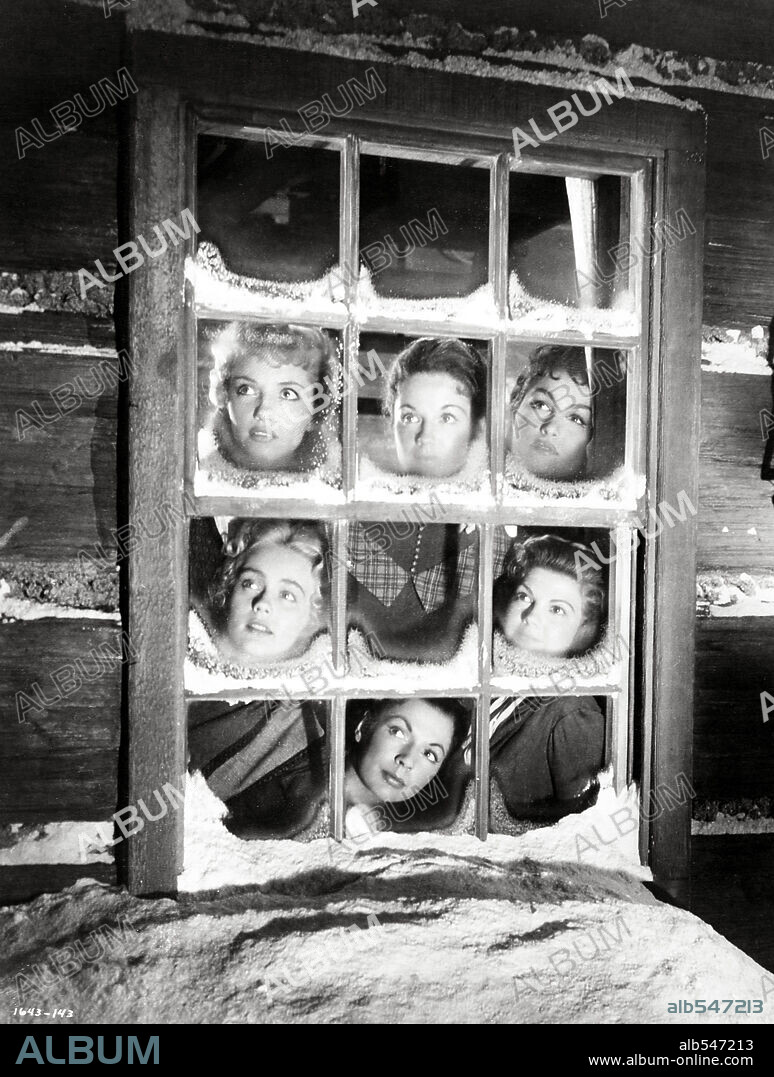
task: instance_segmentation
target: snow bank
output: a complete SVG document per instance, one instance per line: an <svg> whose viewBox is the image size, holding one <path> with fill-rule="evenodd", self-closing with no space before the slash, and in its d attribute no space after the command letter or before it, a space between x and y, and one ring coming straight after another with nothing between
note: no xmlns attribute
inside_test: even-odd
<svg viewBox="0 0 774 1077"><path fill-rule="evenodd" d="M668 1004L680 998L764 998L774 990L774 978L692 914L658 901L631 872L574 862L557 844L553 857L535 859L539 831L519 839L495 837L484 847L471 837L377 836L368 852L354 852L324 843L258 843L250 874L262 881L205 895L182 894L180 901L135 899L122 890L86 880L56 895L46 895L25 906L0 910L3 961L0 985L10 1021L47 1024L50 1018L12 1018L13 1005L43 1003L53 989L35 985L46 971L51 979L53 950L96 939L101 931L114 931L112 944L55 986L57 1005L73 1009L72 1022L345 1023L713 1023L715 1016L668 1014ZM756 1024L760 1016L727 1014L726 1024ZM230 868L239 875L239 852L235 843Z"/></svg>

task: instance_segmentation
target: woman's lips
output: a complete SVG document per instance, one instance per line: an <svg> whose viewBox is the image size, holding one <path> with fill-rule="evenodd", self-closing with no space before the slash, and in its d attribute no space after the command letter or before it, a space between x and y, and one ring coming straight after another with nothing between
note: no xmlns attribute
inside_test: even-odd
<svg viewBox="0 0 774 1077"><path fill-rule="evenodd" d="M389 771L383 770L382 773L383 780L392 788L401 790L405 788L405 782Z"/></svg>
<svg viewBox="0 0 774 1077"><path fill-rule="evenodd" d="M251 632L262 634L274 635L272 631L265 623L254 621L246 623L246 629Z"/></svg>
<svg viewBox="0 0 774 1077"><path fill-rule="evenodd" d="M554 456L558 456L558 450L548 442L544 440L537 439L533 442L531 447L533 451L547 455Z"/></svg>

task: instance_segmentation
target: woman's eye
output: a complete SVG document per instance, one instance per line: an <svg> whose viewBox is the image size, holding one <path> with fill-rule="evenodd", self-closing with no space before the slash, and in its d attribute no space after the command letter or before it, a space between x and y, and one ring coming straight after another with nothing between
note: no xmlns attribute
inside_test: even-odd
<svg viewBox="0 0 774 1077"><path fill-rule="evenodd" d="M243 396L254 395L255 391L252 386L246 383L242 383L237 385L235 389L236 395Z"/></svg>
<svg viewBox="0 0 774 1077"><path fill-rule="evenodd" d="M280 592L280 597L284 600L292 603L296 603L296 597L294 593L288 590L284 590Z"/></svg>
<svg viewBox="0 0 774 1077"><path fill-rule="evenodd" d="M563 617L566 616L566 611L562 606L553 605L550 609L551 613L559 615Z"/></svg>
<svg viewBox="0 0 774 1077"><path fill-rule="evenodd" d="M569 416L572 421L581 426L584 427L587 425L585 420L582 416L576 415Z"/></svg>
<svg viewBox="0 0 774 1077"><path fill-rule="evenodd" d="M402 728L398 726L394 725L389 727L389 733L394 736L404 737L404 732Z"/></svg>
<svg viewBox="0 0 774 1077"><path fill-rule="evenodd" d="M300 399L299 393L295 390L288 387L284 387L281 391L280 395L281 399L286 400L294 401Z"/></svg>
<svg viewBox="0 0 774 1077"><path fill-rule="evenodd" d="M529 596L526 591L521 590L517 591L515 597L517 601L522 602L529 602Z"/></svg>
<svg viewBox="0 0 774 1077"><path fill-rule="evenodd" d="M413 413L403 413L400 418L400 422L403 424L408 424L416 422L417 416Z"/></svg>
<svg viewBox="0 0 774 1077"><path fill-rule="evenodd" d="M538 412L551 412L551 409L549 405L546 401L540 399L532 400L531 407Z"/></svg>
<svg viewBox="0 0 774 1077"><path fill-rule="evenodd" d="M257 586L257 580L254 578L244 578L241 583L241 587L244 589L251 589Z"/></svg>
<svg viewBox="0 0 774 1077"><path fill-rule="evenodd" d="M456 423L457 421L456 417L450 413L444 413L441 418L442 422L447 424Z"/></svg>
<svg viewBox="0 0 774 1077"><path fill-rule="evenodd" d="M425 753L426 756L433 764L437 764L438 760L435 752L429 749Z"/></svg>

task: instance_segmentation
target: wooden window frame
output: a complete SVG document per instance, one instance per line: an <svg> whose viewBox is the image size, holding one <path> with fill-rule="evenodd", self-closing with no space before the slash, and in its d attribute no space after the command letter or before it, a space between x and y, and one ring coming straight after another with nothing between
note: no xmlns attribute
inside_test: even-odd
<svg viewBox="0 0 774 1077"><path fill-rule="evenodd" d="M622 172L635 176L632 221L671 221L684 209L696 232L653 254L634 277L643 315L637 350L640 388L627 396L627 462L648 460L646 498L637 509L675 503L681 490L697 504L704 123L700 112L628 99L584 121L522 167L556 175ZM132 187L128 238L152 234L153 225L196 207L192 167L197 125L260 128L290 117L323 86L331 87L375 65L222 42L182 40L143 32L132 39L133 66L139 85L130 132ZM636 620L628 617L627 632L637 631L640 652L618 697L630 721L617 720L612 754L618 787L637 772L644 805L653 787L673 784L678 773L691 777L695 516L632 553L631 572L613 572L616 624L622 624L637 557L644 589ZM193 295L183 270L194 240L152 260L129 278L129 339L134 362L129 394L129 519L148 517L160 499L190 512L193 441ZM129 805L183 776L186 769L186 702L182 669L186 652L188 527L178 516L152 548L130 558L128 628L138 659L129 669L127 748ZM378 99L345 121L332 121L325 136L345 139L341 209L355 198L356 141L495 158L491 199L490 264L502 265L502 231L493 224L505 211L504 191L512 148L511 128L544 111L560 95L550 87L497 82L508 102L508 121L491 117L485 80L381 65L378 70L397 106L387 111ZM492 529L501 522L564 524L565 505L525 511L514 506L472 510L463 503L445 506L439 521L478 523L483 550L479 584L480 695L476 726L477 835L487 836L488 708L491 691L484 669L491 631ZM125 880L135 894L174 893L182 866L183 814L172 812L128 839ZM312 509L310 501L199 497L193 515L311 516L335 519L335 543L342 553L347 519L398 519L405 506L371 501ZM690 802L650 820L641 819L640 851L662 886L682 894L689 867ZM332 830L343 836L343 699L331 691ZM638 512L588 509L573 513L573 523L625 532ZM464 335L495 340L491 400L504 399L504 332L484 334L471 325ZM345 483L354 483L356 401L344 397ZM632 340L570 333L522 338L632 349ZM346 265L358 265L357 236L343 211L340 239ZM492 461L502 459L504 422L490 423ZM401 322L403 332L449 332L450 326ZM498 306L504 311L506 280L501 272L495 278ZM356 352L351 326L346 326L344 348L349 363ZM635 746L633 711L627 701L637 695L640 738ZM333 642L347 633L341 606ZM647 444L632 442L632 430L647 431ZM364 330L396 328L369 321ZM658 412L661 400L680 403ZM230 72L223 80L208 72Z"/></svg>

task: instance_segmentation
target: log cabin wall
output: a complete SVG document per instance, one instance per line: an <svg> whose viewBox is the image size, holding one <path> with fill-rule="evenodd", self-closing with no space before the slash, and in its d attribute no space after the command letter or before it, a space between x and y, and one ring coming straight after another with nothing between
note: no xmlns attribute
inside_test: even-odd
<svg viewBox="0 0 774 1077"><path fill-rule="evenodd" d="M503 27L502 4L481 0L474 13L458 0L400 3L362 4L354 21L350 1L192 0L176 6L175 25L166 3L148 2L16 0L5 7L0 170L7 209L0 219L0 349L2 438L0 522L2 748L0 792L0 897L9 901L70 883L83 874L113 881L117 872L111 855L91 853L82 864L77 835L123 807L120 785L122 738L121 594L116 559L125 542L121 404L126 326L122 283L80 296L77 271L99 259L110 274L126 213L127 169L123 138L126 104L117 103L59 136L49 110L115 74L125 64L132 25L171 31L223 32L227 27L269 43L295 27L295 47L352 48L351 32L363 32L380 59L420 55L426 63L572 67L606 73L608 63L624 67L636 84L658 83L671 94L699 100L708 118L703 391L694 777L696 817L707 820L720 808L743 816L772 815L772 721L766 723L760 693L773 693L774 604L774 511L771 485L760 478L767 410L773 410L766 334L774 309L774 153L766 157L760 131L774 128L774 68L765 66L773 41L767 0L747 4L747 20L699 10L699 0L606 7L573 0L562 5L516 4L519 26ZM48 138L17 153L17 128L33 132L36 118Z"/></svg>

